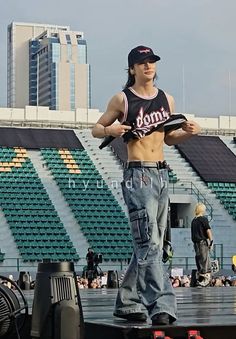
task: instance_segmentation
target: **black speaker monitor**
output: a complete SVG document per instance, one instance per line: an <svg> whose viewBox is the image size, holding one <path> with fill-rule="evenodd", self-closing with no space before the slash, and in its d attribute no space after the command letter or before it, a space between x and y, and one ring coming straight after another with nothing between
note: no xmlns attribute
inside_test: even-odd
<svg viewBox="0 0 236 339"><path fill-rule="evenodd" d="M36 280L33 305L32 310L32 315L31 334L32 338L51 339L84 339L84 326L82 310L78 287L73 263L69 262L44 262L38 264L38 271L36 276Z"/></svg>

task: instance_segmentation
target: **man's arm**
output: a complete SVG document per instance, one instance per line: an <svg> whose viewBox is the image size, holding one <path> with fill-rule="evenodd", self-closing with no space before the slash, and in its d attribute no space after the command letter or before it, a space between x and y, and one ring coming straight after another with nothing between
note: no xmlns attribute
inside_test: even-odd
<svg viewBox="0 0 236 339"><path fill-rule="evenodd" d="M164 141L168 146L175 145L184 141L192 137L193 135L197 135L201 130L200 126L194 121L187 121L183 123L182 128L183 129L180 129L172 131L166 133Z"/></svg>
<svg viewBox="0 0 236 339"><path fill-rule="evenodd" d="M207 231L208 241L208 245L209 249L212 249L213 243L213 239L212 230L211 229L207 229L206 233Z"/></svg>
<svg viewBox="0 0 236 339"><path fill-rule="evenodd" d="M132 128L129 126L124 125L120 124L115 124L113 123L117 120L124 110L124 105L122 93L119 93L112 97L112 98L109 102L106 110L102 116L99 119L95 125L92 129L92 133L93 137L99 138L103 138L107 136L110 136L117 137L121 136L128 130Z"/></svg>
<svg viewBox="0 0 236 339"><path fill-rule="evenodd" d="M213 241L212 229L211 231L211 229L207 229L206 233L207 232L208 239L211 241Z"/></svg>

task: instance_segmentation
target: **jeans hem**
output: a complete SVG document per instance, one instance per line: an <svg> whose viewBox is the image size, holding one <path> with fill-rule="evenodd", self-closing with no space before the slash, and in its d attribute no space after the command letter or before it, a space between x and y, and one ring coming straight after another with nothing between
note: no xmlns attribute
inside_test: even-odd
<svg viewBox="0 0 236 339"><path fill-rule="evenodd" d="M118 310L114 310L114 313L118 315L125 315L133 313L145 313L140 309L129 309L127 310L121 310L123 311Z"/></svg>
<svg viewBox="0 0 236 339"><path fill-rule="evenodd" d="M173 322L177 320L177 315L169 311L168 311L163 310L159 311L151 315L149 315L151 319L156 315L162 313L167 313L171 318L171 322Z"/></svg>

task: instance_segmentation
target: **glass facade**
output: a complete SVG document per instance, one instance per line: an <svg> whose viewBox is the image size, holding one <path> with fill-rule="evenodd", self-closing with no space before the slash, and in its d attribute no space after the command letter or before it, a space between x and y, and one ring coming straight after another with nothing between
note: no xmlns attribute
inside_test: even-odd
<svg viewBox="0 0 236 339"><path fill-rule="evenodd" d="M38 51L40 47L40 43L36 40L33 40L29 42L29 104L35 106L33 105L37 105L37 100L38 98L37 91L38 85L37 87L38 81Z"/></svg>
<svg viewBox="0 0 236 339"><path fill-rule="evenodd" d="M53 110L58 110L59 108L59 103L58 84L58 65L61 59L61 48L60 43L59 43L52 41L51 46L51 99L50 108Z"/></svg>
<svg viewBox="0 0 236 339"><path fill-rule="evenodd" d="M61 48L59 43L51 42L50 46L51 48L51 53L52 63L56 63L60 62L60 60Z"/></svg>
<svg viewBox="0 0 236 339"><path fill-rule="evenodd" d="M70 65L70 102L71 110L75 110L75 66L72 62Z"/></svg>
<svg viewBox="0 0 236 339"><path fill-rule="evenodd" d="M67 55L68 61L72 61L72 45L71 44L67 44Z"/></svg>
<svg viewBox="0 0 236 339"><path fill-rule="evenodd" d="M78 63L81 64L87 64L87 48L86 41L84 40L78 40Z"/></svg>
<svg viewBox="0 0 236 339"><path fill-rule="evenodd" d="M53 63L51 69L51 109L56 110L58 109L58 87L57 83L58 75L58 67L57 63Z"/></svg>
<svg viewBox="0 0 236 339"><path fill-rule="evenodd" d="M69 32L65 35L67 44L65 45L60 43L60 34L56 33L49 33L50 36L44 36L41 38L32 39L29 43L29 104L32 105L47 106L53 110L60 110L59 85L62 89L64 85L63 82L59 84L60 79L69 78L69 98L60 98L66 102L70 101L68 109L75 110L77 101L76 97L82 94L76 92L76 76L80 82L80 74L76 71L75 62L76 58L78 64L83 64L87 66L87 48L86 41L81 38L81 35L76 35L77 39L77 54L73 55L71 53L76 53L76 49L73 49L72 44L72 38ZM86 82L87 90L86 106L90 108L90 75L88 71L88 78ZM68 72L68 62L69 64L69 75Z"/></svg>

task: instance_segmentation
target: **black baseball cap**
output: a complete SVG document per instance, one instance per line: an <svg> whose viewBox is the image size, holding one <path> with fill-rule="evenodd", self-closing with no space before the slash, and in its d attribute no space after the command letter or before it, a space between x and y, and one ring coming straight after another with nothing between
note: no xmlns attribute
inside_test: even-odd
<svg viewBox="0 0 236 339"><path fill-rule="evenodd" d="M132 67L135 63L139 63L148 58L152 59L155 61L161 60L159 59L161 58L157 55L155 55L152 49L148 47L144 46L138 46L134 48L133 48L128 55L128 67Z"/></svg>

